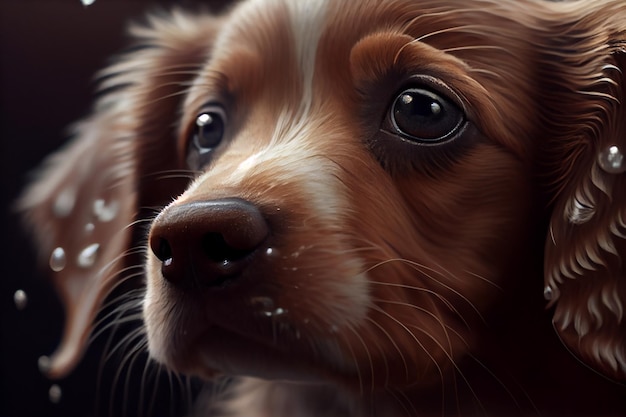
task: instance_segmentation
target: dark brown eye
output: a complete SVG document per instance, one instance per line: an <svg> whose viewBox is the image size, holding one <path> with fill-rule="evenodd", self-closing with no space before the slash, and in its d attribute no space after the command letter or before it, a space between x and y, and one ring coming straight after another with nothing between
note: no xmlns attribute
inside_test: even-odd
<svg viewBox="0 0 626 417"><path fill-rule="evenodd" d="M199 169L206 165L211 159L213 151L220 145L224 138L226 125L226 117L225 112L222 107L216 105L208 107L198 114L189 130L187 142L187 162L190 168L195 169Z"/></svg>
<svg viewBox="0 0 626 417"><path fill-rule="evenodd" d="M192 135L193 135L192 142L198 152L202 154L203 153L209 152L219 145L223 139L225 127L225 119L223 111L220 109L216 109L204 112L198 115L195 121L195 126Z"/></svg>
<svg viewBox="0 0 626 417"><path fill-rule="evenodd" d="M393 103L389 116L391 120L391 124L398 134L407 140L422 144L435 144L451 139L463 124L465 116L462 110L450 100L432 91L421 88L411 88L403 91L398 95Z"/></svg>

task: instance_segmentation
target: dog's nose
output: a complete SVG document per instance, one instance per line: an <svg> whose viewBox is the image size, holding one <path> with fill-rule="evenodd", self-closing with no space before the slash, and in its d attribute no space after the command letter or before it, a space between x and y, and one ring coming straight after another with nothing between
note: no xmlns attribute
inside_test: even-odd
<svg viewBox="0 0 626 417"><path fill-rule="evenodd" d="M269 233L269 228L260 210L250 202L235 198L224 199L173 205L164 210L156 219L151 228L149 242L151 250L161 262L161 269L163 277L173 284L181 287L200 286L216 287L240 274L246 266L252 255L267 237Z"/></svg>

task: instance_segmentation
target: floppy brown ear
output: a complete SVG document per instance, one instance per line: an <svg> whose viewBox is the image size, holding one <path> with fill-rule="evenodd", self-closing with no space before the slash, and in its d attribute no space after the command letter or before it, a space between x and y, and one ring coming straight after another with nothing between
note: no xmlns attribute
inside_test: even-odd
<svg viewBox="0 0 626 417"><path fill-rule="evenodd" d="M579 10L577 16L571 16L571 31L566 30L564 24L554 29L565 35L563 44L545 57L546 73L553 72L551 84L544 87L547 103L554 108L546 117L553 125L543 155L551 161L554 182L553 207L545 251L545 297L554 308L553 326L569 349L591 367L613 378L626 380L626 93L626 5L622 2L599 1L597 10Z"/></svg>
<svg viewBox="0 0 626 417"><path fill-rule="evenodd" d="M188 83L207 58L219 24L218 19L210 16L190 16L175 11L169 16L149 18L146 25L132 27L130 31L136 44L114 64L103 72L100 84L102 96L96 103L93 113L74 127L74 138L66 148L48 159L35 181L22 196L19 205L34 233L42 260L49 263L51 277L66 310L66 322L61 344L51 357L47 372L50 377L61 377L68 373L82 357L93 321L104 299L120 279L120 271L127 265L129 257L140 245L132 246L134 223L146 208L157 209L182 192L190 174L181 172L176 147L175 124ZM141 272L141 264L125 275Z"/></svg>

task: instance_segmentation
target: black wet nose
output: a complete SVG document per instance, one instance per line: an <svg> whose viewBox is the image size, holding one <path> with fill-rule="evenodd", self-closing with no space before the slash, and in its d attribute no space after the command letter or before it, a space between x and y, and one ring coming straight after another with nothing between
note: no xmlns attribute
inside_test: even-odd
<svg viewBox="0 0 626 417"><path fill-rule="evenodd" d="M164 210L156 219L151 228L149 242L151 250L162 263L161 268L163 277L174 285L185 287L194 286L219 286L238 275L246 268L250 257L268 236L269 228L259 209L251 203L241 199L231 198L173 205Z"/></svg>

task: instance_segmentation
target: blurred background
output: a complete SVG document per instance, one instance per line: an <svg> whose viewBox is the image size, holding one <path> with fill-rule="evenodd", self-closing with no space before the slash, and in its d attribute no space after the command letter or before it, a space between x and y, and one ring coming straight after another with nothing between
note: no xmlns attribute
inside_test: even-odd
<svg viewBox="0 0 626 417"><path fill-rule="evenodd" d="M93 97L93 74L108 63L110 56L126 45L125 27L129 21L138 20L149 10L167 9L176 4L190 6L192 2L156 0L96 0L91 6L84 6L80 0L0 0L0 210L0 264L5 266L0 275L0 417L105 416L177 416L186 414L190 395L195 395L201 389L198 381L170 382L167 376L148 373L143 378L145 358L139 358L128 372L123 353L114 356L100 372L108 334L97 339L76 371L63 380L51 381L41 375L38 368L38 357L51 353L60 341L64 312L46 278L46 266L36 265L36 257L30 241L12 207L21 190L27 182L28 175L46 156L65 142L67 126L87 113ZM23 290L28 300L25 305L16 305L14 297L17 290ZM210 9L219 10L224 1L206 0Z"/></svg>

